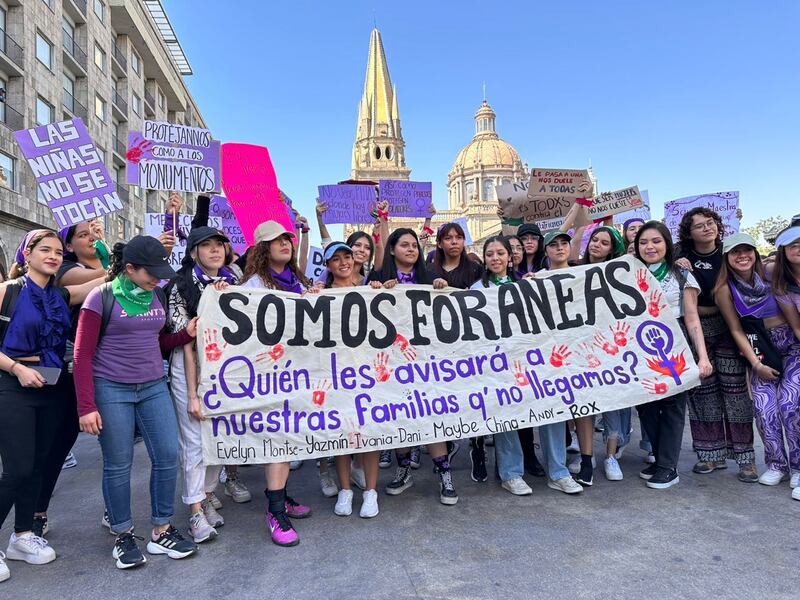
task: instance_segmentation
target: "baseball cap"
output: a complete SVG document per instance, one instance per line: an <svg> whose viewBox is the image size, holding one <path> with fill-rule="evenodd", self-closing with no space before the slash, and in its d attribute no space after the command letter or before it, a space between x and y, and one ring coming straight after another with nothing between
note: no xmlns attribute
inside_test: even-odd
<svg viewBox="0 0 800 600"><path fill-rule="evenodd" d="M571 241L572 237L569 233L560 231L552 231L547 233L544 237L544 246L548 246L556 239L560 237L564 237L567 241Z"/></svg>
<svg viewBox="0 0 800 600"><path fill-rule="evenodd" d="M207 226L201 226L191 230L188 237L186 252L189 252L203 242L209 239L216 238L224 242L229 242L229 239L217 229Z"/></svg>
<svg viewBox="0 0 800 600"><path fill-rule="evenodd" d="M286 234L294 238L294 233L285 229L283 225L275 221L272 220L263 222L255 228L254 237L255 244L262 242L275 240L282 235Z"/></svg>
<svg viewBox="0 0 800 600"><path fill-rule="evenodd" d="M737 246L744 245L750 246L755 249L757 246L755 240L749 235L740 231L730 236L723 241L723 253L727 253Z"/></svg>
<svg viewBox="0 0 800 600"><path fill-rule="evenodd" d="M323 256L324 263L327 263L333 257L336 252L341 250L346 252L352 255L352 249L348 245L343 242L335 241L328 244L324 251Z"/></svg>
<svg viewBox="0 0 800 600"><path fill-rule="evenodd" d="M159 240L151 236L137 235L130 240L124 247L122 257L124 263L142 267L152 276L162 280L169 280L177 274L169 263L169 257L164 247Z"/></svg>
<svg viewBox="0 0 800 600"><path fill-rule="evenodd" d="M790 227L782 231L777 237L775 243L775 247L787 246L800 239L800 225Z"/></svg>
<svg viewBox="0 0 800 600"><path fill-rule="evenodd" d="M516 236L520 237L526 234L532 234L540 238L542 237L541 231L538 225L532 223L528 223L522 225L517 229Z"/></svg>

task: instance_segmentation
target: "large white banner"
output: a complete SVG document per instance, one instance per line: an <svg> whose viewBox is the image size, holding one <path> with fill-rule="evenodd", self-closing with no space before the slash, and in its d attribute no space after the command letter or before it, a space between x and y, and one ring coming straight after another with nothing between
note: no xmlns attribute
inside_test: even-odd
<svg viewBox="0 0 800 600"><path fill-rule="evenodd" d="M267 463L415 445L530 427L635 405L691 389L699 383L698 370L680 327L663 300L658 283L639 261L629 258L548 273L542 277L478 291L435 291L429 286L398 286L391 290L362 287L330 290L305 297L280 292L232 287L222 292L207 287L201 301L198 339L205 420L202 427L205 460L210 464Z"/></svg>

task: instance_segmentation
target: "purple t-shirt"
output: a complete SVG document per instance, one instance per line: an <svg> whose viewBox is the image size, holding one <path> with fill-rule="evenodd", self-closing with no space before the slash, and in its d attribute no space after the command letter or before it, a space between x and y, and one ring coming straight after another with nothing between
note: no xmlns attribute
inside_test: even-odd
<svg viewBox="0 0 800 600"><path fill-rule="evenodd" d="M165 310L154 293L150 312L134 317L123 316L123 310L120 304L115 302L109 323L98 345L93 361L93 374L97 377L128 384L145 383L160 378L164 372L163 362L158 337L166 322ZM102 293L99 287L89 293L82 307L102 315Z"/></svg>

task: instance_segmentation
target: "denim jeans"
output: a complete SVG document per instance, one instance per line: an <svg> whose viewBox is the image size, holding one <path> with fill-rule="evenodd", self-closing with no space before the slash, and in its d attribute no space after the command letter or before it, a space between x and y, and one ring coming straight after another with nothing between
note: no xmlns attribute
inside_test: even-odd
<svg viewBox="0 0 800 600"><path fill-rule="evenodd" d="M603 435L604 442L608 443L608 440L616 438L617 442L617 449L619 450L628 444L630 440L631 420L632 408L626 408L603 413L604 428Z"/></svg>
<svg viewBox="0 0 800 600"><path fill-rule="evenodd" d="M567 455L565 442L566 430L566 423L563 422L539 426L540 441L544 462L549 478L554 481L570 476L566 463Z"/></svg>
<svg viewBox="0 0 800 600"><path fill-rule="evenodd" d="M102 489L111 529L115 533L126 532L132 528L130 478L134 452L134 427L137 426L144 440L151 463L150 487L151 509L151 521L154 526L168 525L173 515L178 459L178 430L174 410L164 377L142 384L126 384L95 377L96 404L102 420L102 428L99 438L104 460Z"/></svg>
<svg viewBox="0 0 800 600"><path fill-rule="evenodd" d="M522 477L524 470L524 464L522 448L517 431L494 433L495 455L499 474L501 481L508 481L515 478Z"/></svg>

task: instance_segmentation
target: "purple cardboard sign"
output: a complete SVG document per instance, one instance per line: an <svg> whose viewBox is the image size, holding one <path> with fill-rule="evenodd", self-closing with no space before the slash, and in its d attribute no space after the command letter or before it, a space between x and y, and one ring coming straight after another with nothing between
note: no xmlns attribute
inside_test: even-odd
<svg viewBox="0 0 800 600"><path fill-rule="evenodd" d="M127 183L148 189L207 193L220 190L220 141L213 141L209 130L162 122L144 121L143 132L129 131L128 136L128 149L126 154L127 168Z"/></svg>
<svg viewBox="0 0 800 600"><path fill-rule="evenodd" d="M212 195L210 199L209 216L212 218L216 217L220 219L223 232L229 239L234 252L242 256L246 250L248 245L237 219L227 200L224 196L216 195Z"/></svg>
<svg viewBox="0 0 800 600"><path fill-rule="evenodd" d="M379 197L381 201L385 200L389 202L389 212L392 217L407 218L427 218L431 216L430 208L432 203L432 182L420 182L380 179L379 184Z"/></svg>
<svg viewBox="0 0 800 600"><path fill-rule="evenodd" d="M327 209L323 214L323 223L328 224L364 224L373 223L375 219L371 214L376 205L374 189L371 185L345 184L329 185L318 186L320 202L327 205Z"/></svg>
<svg viewBox="0 0 800 600"><path fill-rule="evenodd" d="M55 123L13 133L23 155L29 163L41 191L54 217L59 229L121 210L123 206L116 190L116 186L82 120L77 119Z"/></svg>

